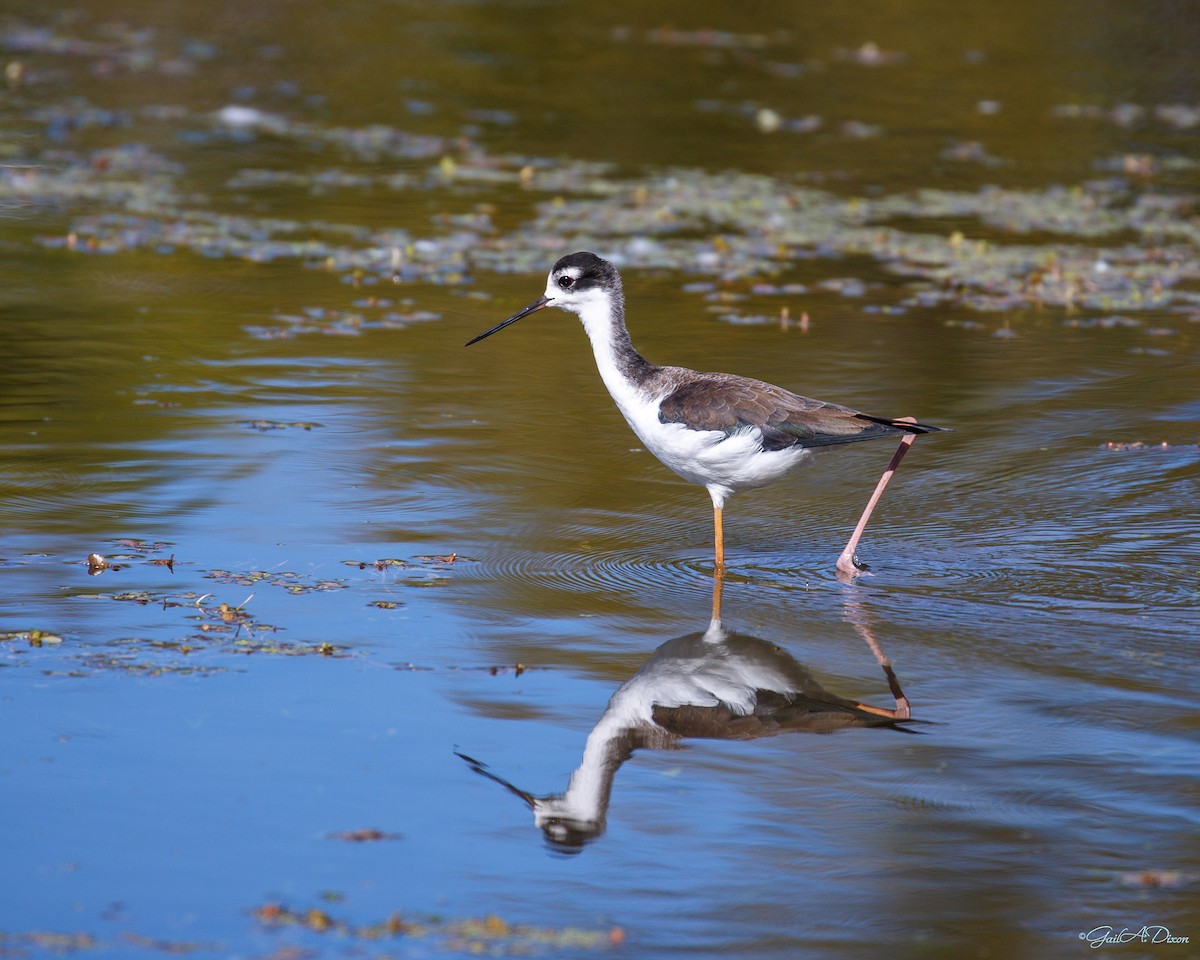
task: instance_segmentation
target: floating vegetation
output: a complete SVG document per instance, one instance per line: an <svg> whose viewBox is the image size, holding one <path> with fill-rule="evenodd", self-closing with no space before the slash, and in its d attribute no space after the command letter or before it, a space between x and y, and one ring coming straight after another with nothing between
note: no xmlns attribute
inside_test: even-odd
<svg viewBox="0 0 1200 960"><path fill-rule="evenodd" d="M15 956L23 955L25 948L34 948L61 956L98 947L101 943L92 934L80 932L43 931L17 932L8 932L0 931L0 947L6 955L11 948Z"/></svg>
<svg viewBox="0 0 1200 960"><path fill-rule="evenodd" d="M366 561L356 560L342 561L344 565L356 567L362 571L371 567L378 571L385 570L391 568L403 568L409 566L404 560L397 558L386 558L373 561Z"/></svg>
<svg viewBox="0 0 1200 960"><path fill-rule="evenodd" d="M163 610L175 608L186 611L186 620L192 624L186 637L168 640L151 640L139 638L122 638L106 642L100 647L81 648L77 658L89 669L116 669L153 676L168 673L210 672L218 668L206 663L183 662L179 657L192 661L196 653L259 654L294 656L316 655L329 657L339 655L339 648L327 642L281 641L276 635L283 628L258 621L246 608L252 596L236 606L223 602L206 604L210 595L154 595L147 592L128 592L107 597L112 600L159 605ZM107 599L102 594L92 599ZM164 659L163 654L175 656Z"/></svg>
<svg viewBox="0 0 1200 960"><path fill-rule="evenodd" d="M881 126L851 119L842 122L838 128L841 135L854 139L872 139L883 135L884 130Z"/></svg>
<svg viewBox="0 0 1200 960"><path fill-rule="evenodd" d="M1136 329L1144 326L1142 321L1123 315L1105 315L1103 316L1082 318L1078 317L1069 317L1063 321L1066 326L1081 329Z"/></svg>
<svg viewBox="0 0 1200 960"><path fill-rule="evenodd" d="M92 553L87 556L86 561L87 568L89 575L97 575L108 569L120 569L119 566L111 564L99 553Z"/></svg>
<svg viewBox="0 0 1200 960"><path fill-rule="evenodd" d="M54 633L37 629L31 629L23 631L0 632L0 643L11 642L25 643L30 647L40 647L44 645L56 645L64 642L62 637Z"/></svg>
<svg viewBox="0 0 1200 960"><path fill-rule="evenodd" d="M80 676L99 671L122 673L145 677L176 676L208 676L223 672L225 668L209 663L197 662L187 656L194 648L183 642L149 640L142 638L117 638L107 642L102 649L93 649L79 652L74 659L80 665L68 673L72 676ZM60 671L50 670L52 676Z"/></svg>
<svg viewBox="0 0 1200 960"><path fill-rule="evenodd" d="M344 589L347 585L344 580L322 578L318 579L310 578L296 572L255 570L237 572L213 568L202 575L221 584L232 584L248 587L263 584L280 587L292 594L303 594Z"/></svg>
<svg viewBox="0 0 1200 960"><path fill-rule="evenodd" d="M372 569L378 572L406 570L405 582L421 585L427 585L430 577L434 582L441 583L446 582L439 572L445 568L456 564L475 562L472 558L464 556L456 552L445 555L419 555L407 560L396 558L383 558L372 561L360 560L345 560L342 564L363 570Z"/></svg>
<svg viewBox="0 0 1200 960"><path fill-rule="evenodd" d="M460 286L475 282L477 273L540 273L563 250L594 247L624 267L665 269L750 286L772 282L798 259L870 257L912 293L894 309L923 309L943 302L989 312L1035 307L1123 313L1200 303L1200 229L1193 195L1148 190L1145 182L1162 168L1154 158L1128 157L1102 161L1108 179L1037 189L924 190L873 197L845 197L775 176L681 168L620 177L608 164L490 153L470 139L417 136L389 126L329 127L236 105L203 115L176 108L144 108L134 116L96 115L92 105L76 102L33 113L33 121L78 131L92 124L167 124L194 135L269 137L314 151L333 151L352 162L401 164L386 174L335 163L300 172L251 165L230 175L222 192L197 196L180 162L134 143L87 152L58 148L0 168L0 202L79 208L65 232L40 237L43 246L74 253L114 255L140 249L171 256L182 252L261 263L286 261L334 273L356 287L389 281ZM505 230L498 226L487 201L466 212L433 211L425 224L380 230L356 224L228 212L241 195L283 189L322 193L344 190L490 195L515 188L532 193L531 216ZM410 300L401 305L277 314L270 323L248 327L251 336L351 335L439 320ZM816 129L814 118L791 120L763 105L705 102L701 108L742 113L765 131ZM1186 128L1193 114L1177 108L1110 113L1128 123L1149 116ZM976 142L947 147L946 158L992 166L999 162ZM879 136L875 127L847 120L836 129L846 137ZM887 59L867 45L850 58L865 64Z"/></svg>
<svg viewBox="0 0 1200 960"><path fill-rule="evenodd" d="M611 31L610 38L616 42L638 41L654 46L712 48L742 50L759 50L773 44L786 43L792 35L785 31L777 31L773 34L753 33L740 33L711 29L690 30L667 27L656 28L638 32L626 27L618 27Z"/></svg>
<svg viewBox="0 0 1200 960"><path fill-rule="evenodd" d="M563 250L597 247L623 267L664 269L751 285L774 279L800 258L871 257L911 294L888 309L917 310L948 304L990 312L1042 307L1124 314L1198 302L1200 229L1195 196L1147 188L1166 171L1195 168L1191 158L1140 153L1101 158L1093 162L1109 179L1037 189L986 186L966 191L927 190L857 199L804 187L794 178L686 169L619 172L609 163L491 152L466 129L453 137L416 133L391 125L338 126L238 102L205 112L160 103L116 111L77 97L29 107L19 120L31 134L16 138L0 171L0 205L68 210L67 229L38 238L43 246L76 254L181 253L265 263L291 262L332 273L355 287L390 281L461 286L476 282L478 272L539 273ZM75 58L101 73L188 75L220 54L205 41L180 40L168 51L153 31L80 21L53 27L10 21L0 31L0 45L10 54L9 86L40 82L23 57ZM421 192L460 207L462 196L510 197L515 189L530 195L530 216L514 225L497 225L492 202L479 202L472 211L431 209L426 222L390 229L247 213L247 203L301 190L315 197L348 190L375 195ZM871 42L830 52L827 62L785 63L765 59L767 51L794 46L790 33L618 27L610 33L611 43L692 48L789 78L837 62L873 68L902 64L907 56ZM286 313L247 330L262 339L310 334L350 335L441 319L410 302L403 309ZM1200 107L1190 104L1061 104L1047 108L1054 119L1186 131L1200 127ZM738 116L764 133L828 131L849 138L879 137L885 132L867 122L787 115L771 103L703 100L695 108ZM165 146L171 135L188 148L215 142L246 153L246 165L199 191L186 165ZM1003 163L976 140L947 145L941 158L991 168ZM264 162L258 143L295 148L311 166L276 168ZM469 122L510 126L516 117L503 111L465 110ZM432 105L410 99L409 113L428 114ZM998 112L996 101L979 101L980 114ZM105 132L105 143L88 147L95 131Z"/></svg>
<svg viewBox="0 0 1200 960"><path fill-rule="evenodd" d="M858 48L848 49L839 48L834 51L834 59L864 66L874 67L892 65L904 62L907 58L902 52L885 50L881 48L874 41L867 41Z"/></svg>
<svg viewBox="0 0 1200 960"><path fill-rule="evenodd" d="M110 599L123 602L133 602L144 605L148 604L152 598L148 592L144 591L128 591L112 595Z"/></svg>
<svg viewBox="0 0 1200 960"><path fill-rule="evenodd" d="M1141 870L1122 872L1117 875L1117 882L1124 887L1133 887L1145 889L1174 888L1194 884L1200 881L1200 874L1185 872L1185 871L1148 868Z"/></svg>
<svg viewBox="0 0 1200 960"><path fill-rule="evenodd" d="M777 285L769 283L756 283L751 286L750 291L755 296L797 296L806 295L809 291L808 287L803 284L795 283L790 283Z"/></svg>
<svg viewBox="0 0 1200 960"><path fill-rule="evenodd" d="M845 297L863 297L867 291L867 286L862 280L852 277L845 278L828 278L817 283L819 288L840 294Z"/></svg>
<svg viewBox="0 0 1200 960"><path fill-rule="evenodd" d="M1193 130L1200 125L1200 105L1171 104L1149 107L1132 103L1124 102L1107 107L1094 104L1065 104L1054 106L1051 112L1055 118L1097 120L1123 127L1130 127L1155 122L1176 130Z"/></svg>
<svg viewBox="0 0 1200 960"><path fill-rule="evenodd" d="M1142 441L1107 441L1101 445L1101 449L1117 451L1142 451L1146 450L1169 451L1178 451L1182 450L1193 451L1200 451L1200 444L1172 444L1167 441L1163 441L1150 443Z"/></svg>
<svg viewBox="0 0 1200 960"><path fill-rule="evenodd" d="M433 917L410 919L397 911L377 922L357 924L333 915L321 907L295 908L272 902L254 908L250 913L257 922L267 928L300 928L311 932L373 942L400 937L433 940L444 950L491 956L524 956L545 954L563 950L601 950L619 947L626 939L624 929L616 926L605 929L589 929L573 927L549 928L510 922L493 913L480 918L452 919Z"/></svg>
<svg viewBox="0 0 1200 960"><path fill-rule="evenodd" d="M118 559L125 561L143 560L152 565L165 566L173 573L176 560L173 553L165 558L148 556L170 546L170 544L150 542L138 539L123 538L111 542L122 553L110 555L111 559L98 552L91 552L85 559L88 574L94 576L107 571L118 571L126 567L129 563L118 563L113 560Z"/></svg>
<svg viewBox="0 0 1200 960"><path fill-rule="evenodd" d="M130 945L162 954L179 956L198 952L213 953L223 952L222 946L217 943L201 941L181 940L172 940L150 937L131 931L122 931L121 940Z"/></svg>
<svg viewBox="0 0 1200 960"><path fill-rule="evenodd" d="M457 562L461 559L465 560L468 558L462 558L456 553L452 553L448 555L418 555L415 559L421 562L431 564L453 564Z"/></svg>
<svg viewBox="0 0 1200 960"><path fill-rule="evenodd" d="M945 148L940 154L941 159L958 163L974 163L985 167L994 168L1005 166L1005 161L989 153L984 145L978 141L958 141Z"/></svg>
<svg viewBox="0 0 1200 960"><path fill-rule="evenodd" d="M316 422L306 421L289 422L266 420L251 420L249 421L239 421L239 424L260 432L269 432L275 430L282 430L290 428L298 428L307 431L324 425Z"/></svg>
<svg viewBox="0 0 1200 960"><path fill-rule="evenodd" d="M250 335L259 339L290 339L306 335L356 336L368 331L386 329L404 329L416 324L441 319L441 314L422 310L400 311L391 308L392 300L371 298L362 304L360 310L352 312L315 307L308 308L297 314L277 314L272 318L274 326L256 325L245 328ZM373 316L368 312L373 309L382 311Z"/></svg>
<svg viewBox="0 0 1200 960"><path fill-rule="evenodd" d="M211 593L199 594L191 591L168 593L143 588L107 593L76 594L78 600L109 601L164 611L177 610L184 616L181 633L169 639L129 636L100 640L87 636L62 636L45 628L0 632L0 641L7 655L60 646L67 659L78 666L65 670L55 667L46 668L46 674L80 676L100 669L148 676L172 674L210 673L227 668L208 659L196 661L200 654L246 654L342 656L340 648L326 641L283 641L276 636L282 628L261 621L247 609L254 595L246 596L239 604L215 600ZM213 571L205 575L225 583L282 585L291 594L343 588L341 582L300 577L292 574L257 571L247 574L230 574L225 571ZM159 549L166 545L134 541L124 541ZM159 560L160 565L174 564L173 554L169 561Z"/></svg>
<svg viewBox="0 0 1200 960"><path fill-rule="evenodd" d="M736 326L786 326L788 322L786 318L780 315L767 315L732 313L722 313L716 317L721 322Z"/></svg>
<svg viewBox="0 0 1200 960"><path fill-rule="evenodd" d="M329 838L347 842L358 843L399 840L404 838L402 834L385 832L377 829L368 828L332 833Z"/></svg>
<svg viewBox="0 0 1200 960"><path fill-rule="evenodd" d="M106 601L157 612L176 611L181 617L181 626L165 639L128 636L102 640L87 634L63 635L43 627L0 632L0 652L8 665L23 663L40 666L48 676L84 676L96 671L108 670L147 676L206 673L229 669L228 662L214 662L214 657L259 654L283 656L344 657L350 655L346 647L323 640L283 640L279 635L287 628L261 620L251 609L257 590L274 587L287 596L329 594L356 587L377 590L381 579L386 579L389 592L404 587L436 587L451 584L450 568L473 560L454 552L401 558L343 561L343 566L372 573L353 582L344 577L325 577L279 569L211 569L198 573L201 578L221 586L247 589L235 600L221 600L213 593L186 589L163 590L142 586L108 592L74 593L78 601ZM175 575L175 553L155 558L172 544L129 537L109 541L115 551L110 556L165 567ZM47 554L29 554L3 562L15 565L50 563L78 566L78 562L55 558ZM405 608L407 601L398 596L365 601L379 611ZM115 563L94 553L92 567L100 560L105 571L130 571L130 562ZM37 650L48 656L58 647L53 665L47 666L47 656L35 657ZM70 665L61 667L64 655Z"/></svg>
<svg viewBox="0 0 1200 960"><path fill-rule="evenodd" d="M824 126L823 117L811 114L789 118L775 108L762 105L752 101L744 101L733 103L717 100L703 99L695 102L694 107L698 112L730 115L748 120L761 132L768 134L779 132L803 134L816 132Z"/></svg>

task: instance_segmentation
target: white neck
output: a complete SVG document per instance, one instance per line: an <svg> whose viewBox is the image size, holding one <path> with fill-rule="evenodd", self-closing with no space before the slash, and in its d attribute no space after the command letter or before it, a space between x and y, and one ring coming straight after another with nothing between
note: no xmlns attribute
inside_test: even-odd
<svg viewBox="0 0 1200 960"><path fill-rule="evenodd" d="M634 431L645 441L645 419L650 388L646 375L656 369L637 353L633 346L623 322L623 311L620 304L608 296L596 296L579 303L575 310L590 340L599 374L614 402Z"/></svg>
<svg viewBox="0 0 1200 960"><path fill-rule="evenodd" d="M626 382L618 365L619 356L618 344L622 339L628 344L628 337L618 337L619 323L613 312L611 302L606 299L598 299L585 304L578 315L591 343L600 376L615 400Z"/></svg>

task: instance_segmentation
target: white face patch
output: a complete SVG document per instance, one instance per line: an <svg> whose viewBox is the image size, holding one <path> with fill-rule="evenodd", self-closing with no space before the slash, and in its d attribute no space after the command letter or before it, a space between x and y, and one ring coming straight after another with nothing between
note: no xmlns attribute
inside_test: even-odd
<svg viewBox="0 0 1200 960"><path fill-rule="evenodd" d="M559 271L552 271L548 277L545 295L551 305L559 309L577 314L582 318L586 312L602 312L606 319L611 316L611 294L599 285L589 285L582 289L576 289L572 286L565 288L561 286L561 279L567 277L576 283L583 275L583 269L576 267L570 267ZM596 311L597 306L602 309Z"/></svg>
<svg viewBox="0 0 1200 960"><path fill-rule="evenodd" d="M561 271L551 271L547 278L546 296L555 299L560 299L571 294L572 290L561 287L560 278L569 277L573 282L578 281L582 274L582 270L576 267L572 267Z"/></svg>

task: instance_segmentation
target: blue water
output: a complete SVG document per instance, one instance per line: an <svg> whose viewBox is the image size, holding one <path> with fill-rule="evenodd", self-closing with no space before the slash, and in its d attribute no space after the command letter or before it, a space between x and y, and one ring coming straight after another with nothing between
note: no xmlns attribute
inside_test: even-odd
<svg viewBox="0 0 1200 960"><path fill-rule="evenodd" d="M1190 27L1159 12L1015 2L983 23L941 3L839 10L610 8L473 6L184 11L129 0L103 14L18 4L0 27L7 64L0 242L10 262L0 313L0 955L227 958L496 956L694 958L1200 957L1196 642L1200 632L1196 375ZM603 822L573 854L544 840L528 801L565 792L614 693L709 625L712 604L710 503L639 447L604 392L575 319L547 311L468 351L461 344L540 294L548 265L584 238L621 250L634 339L651 359L749 374L817 396L954 428L915 443L860 547L874 575L843 584L831 567L890 450L866 443L728 504L723 623L841 701L893 705L869 639L891 659L915 722L735 740L672 737L618 757ZM917 254L868 245L859 224L815 222L813 244L773 238L762 184L792 199L819 191L814 217L879 201L908 212L878 224L914 247L963 231L960 260L981 262L968 287L919 275ZM1079 271L1080 296L1127 271L1120 309L1036 302L1012 292L1052 283L1055 267ZM1091 202L1122 225L1112 236L1071 232ZM1104 928L1189 941L1088 945ZM938 189L1007 207L975 216L955 211ZM1028 251L1015 287L997 276L1008 248ZM760 211L765 223L706 222L714 208ZM761 109L821 122L763 132ZM720 170L760 173L749 196ZM984 295L1017 297L1009 310L977 310Z"/></svg>

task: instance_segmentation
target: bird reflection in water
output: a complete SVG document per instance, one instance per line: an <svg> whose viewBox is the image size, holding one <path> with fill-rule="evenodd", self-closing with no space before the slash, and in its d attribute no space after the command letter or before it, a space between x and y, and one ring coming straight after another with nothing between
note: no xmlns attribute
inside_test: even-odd
<svg viewBox="0 0 1200 960"><path fill-rule="evenodd" d="M872 634L861 609L851 608L849 619L871 649L884 672L896 706L887 709L843 698L825 690L805 667L775 643L728 629L720 619L722 580L719 576L714 583L713 615L707 629L669 640L660 646L629 680L617 689L586 740L581 763L571 775L565 792L540 797L520 789L487 769L482 762L458 753L475 771L504 787L527 803L549 846L562 853L574 853L603 834L616 770L638 749L670 749L686 738L748 740L788 733L830 733L847 727L880 727L904 730L911 711L890 664Z"/></svg>

